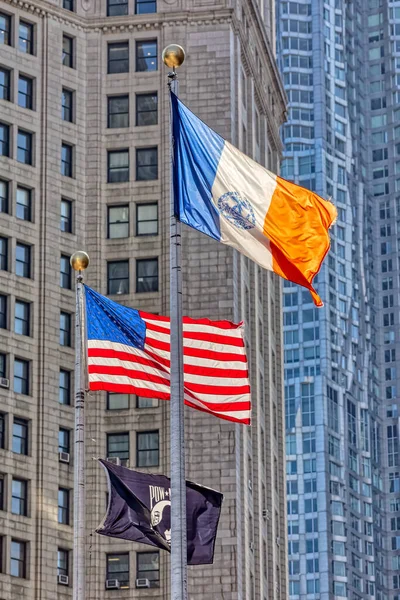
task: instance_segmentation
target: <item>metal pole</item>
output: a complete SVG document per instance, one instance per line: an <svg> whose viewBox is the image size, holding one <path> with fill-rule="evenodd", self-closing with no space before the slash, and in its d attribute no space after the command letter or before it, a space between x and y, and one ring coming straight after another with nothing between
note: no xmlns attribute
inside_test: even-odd
<svg viewBox="0 0 400 600"><path fill-rule="evenodd" d="M170 343L170 446L171 458L170 462L171 490L171 600L187 600L187 539L186 506L185 457L184 432L184 395L183 362L182 307L181 236L181 225L175 214L173 178L173 158L172 104L170 110L170 150L171 154L170 193ZM184 62L185 53L181 45L171 44L163 50L162 59L166 66L173 69L168 75L170 89L177 97L178 93L178 84L176 70Z"/></svg>
<svg viewBox="0 0 400 600"><path fill-rule="evenodd" d="M243 519L242 510L242 497L243 487L242 472L241 468L242 464L242 426L238 423L235 424L235 447L236 491L236 540L237 546L236 557L237 579L237 600L243 600L243 550L242 545L243 541L242 528ZM233 252L233 318L235 322L240 322L239 299L239 287L240 283L239 274L239 256L238 251L234 249Z"/></svg>
<svg viewBox="0 0 400 600"><path fill-rule="evenodd" d="M170 325L171 349L170 376L170 430L171 476L171 600L187 600L187 541L186 508L185 457L184 430L184 398L183 363L182 306L181 236L181 224L176 217L174 209L173 164L172 112L171 114L171 131L170 135L171 161L170 206L171 219L170 224ZM175 69L168 75L170 90L178 96L178 83Z"/></svg>
<svg viewBox="0 0 400 600"><path fill-rule="evenodd" d="M84 414L85 386L84 368L85 362L84 350L85 330L84 294L82 270L86 268L89 262L86 253L78 252L71 257L71 265L76 271L76 310L75 333L75 380L74 384L75 396L75 426L74 449L74 531L73 554L73 600L85 600L86 587L85 582L85 480L85 418Z"/></svg>

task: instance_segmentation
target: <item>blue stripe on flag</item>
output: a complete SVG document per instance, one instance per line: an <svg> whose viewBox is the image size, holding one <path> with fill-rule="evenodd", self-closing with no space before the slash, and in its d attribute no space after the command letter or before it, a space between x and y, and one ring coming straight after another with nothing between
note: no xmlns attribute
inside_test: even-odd
<svg viewBox="0 0 400 600"><path fill-rule="evenodd" d="M85 285L86 297L87 331L88 339L100 340L114 342L132 346L144 350L146 334L146 325L144 321L140 316L137 310L123 306L101 295L89 287Z"/></svg>
<svg viewBox="0 0 400 600"><path fill-rule="evenodd" d="M211 200L211 192L224 144L224 139L217 134L204 123L171 93L173 124L174 152L174 178L175 212L180 221L219 241L221 237L219 219L219 212Z"/></svg>

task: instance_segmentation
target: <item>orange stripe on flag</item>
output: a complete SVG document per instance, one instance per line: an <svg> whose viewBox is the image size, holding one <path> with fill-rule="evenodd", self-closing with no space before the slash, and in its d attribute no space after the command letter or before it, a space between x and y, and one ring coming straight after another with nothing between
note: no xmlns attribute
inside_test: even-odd
<svg viewBox="0 0 400 600"><path fill-rule="evenodd" d="M313 192L276 176L277 185L272 197L271 203L264 222L263 232L270 241L274 272L286 279L304 286L310 290L314 303L318 306L323 306L322 301L312 286L313 279L320 269L322 263L330 247L328 230L335 220L337 215L336 207Z"/></svg>

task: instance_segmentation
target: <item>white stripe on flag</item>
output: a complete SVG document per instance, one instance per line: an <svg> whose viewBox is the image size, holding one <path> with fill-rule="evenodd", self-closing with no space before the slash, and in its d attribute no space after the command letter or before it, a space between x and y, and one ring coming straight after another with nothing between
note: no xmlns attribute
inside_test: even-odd
<svg viewBox="0 0 400 600"><path fill-rule="evenodd" d="M159 368L148 365L138 364L131 361L126 361L118 359L97 357L89 357L88 361L88 365L108 367L117 367L122 369L135 371L139 370L143 373L156 376L162 377L169 380L170 378L169 368L164 371ZM194 384L211 385L218 387L235 387L248 385L248 381L247 377L239 376L241 377L223 378L214 376L211 372L209 376L192 375L194 374L185 373L185 382ZM125 375L129 376L128 371Z"/></svg>
<svg viewBox="0 0 400 600"><path fill-rule="evenodd" d="M255 217L255 226L250 229L240 229L235 225L220 212L220 221L221 241L235 248L241 253L255 260L267 270L273 270L273 261L269 241L263 233L265 218L270 206L273 194L277 185L276 176L232 146L229 142L225 142L218 166L212 190L212 202L218 207L218 200L225 194L229 192L237 192L242 199L250 204ZM246 209L244 204L242 210Z"/></svg>

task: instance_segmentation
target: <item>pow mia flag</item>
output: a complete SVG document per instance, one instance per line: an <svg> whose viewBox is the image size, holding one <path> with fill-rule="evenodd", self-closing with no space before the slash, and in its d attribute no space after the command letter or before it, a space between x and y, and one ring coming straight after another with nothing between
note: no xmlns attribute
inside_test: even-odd
<svg viewBox="0 0 400 600"><path fill-rule="evenodd" d="M142 543L170 551L171 530L170 519L171 498L170 493L170 479L163 475L152 475L139 472L99 459L107 474L109 487L109 498L107 512L103 522L96 530L98 534ZM223 495L219 492L186 480L187 520L187 560L189 565L213 564L213 559L215 542Z"/></svg>

